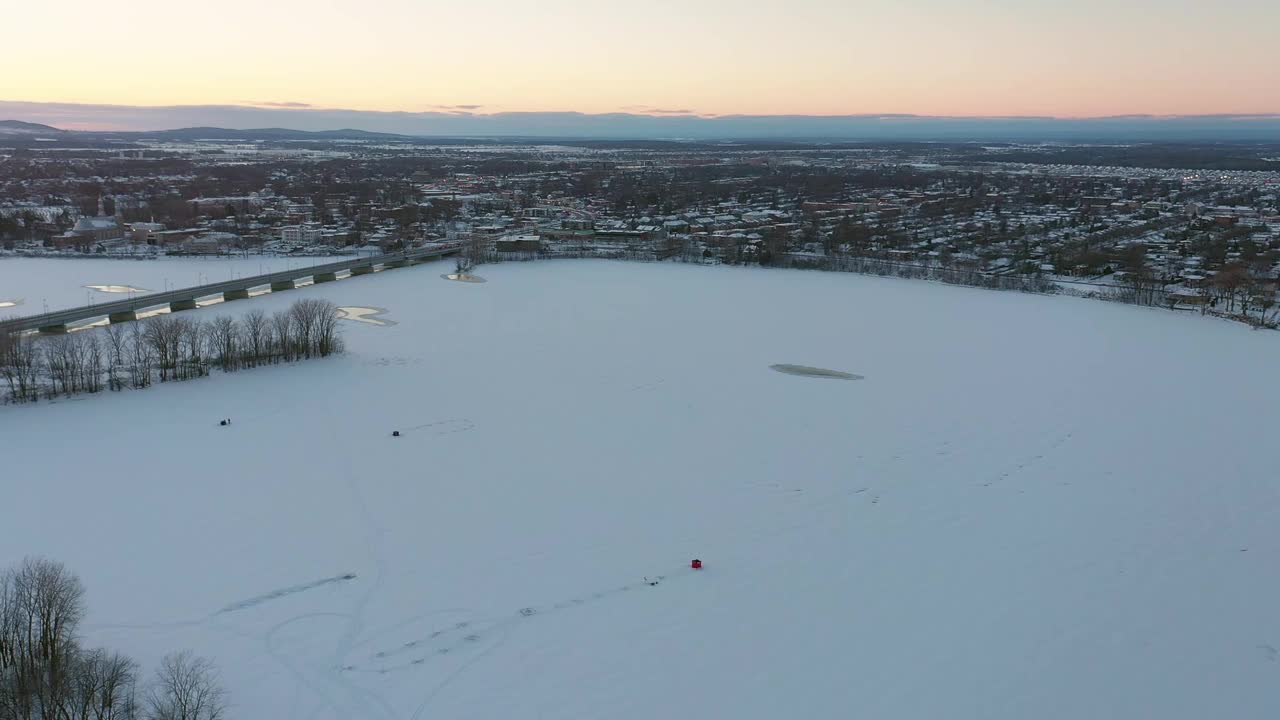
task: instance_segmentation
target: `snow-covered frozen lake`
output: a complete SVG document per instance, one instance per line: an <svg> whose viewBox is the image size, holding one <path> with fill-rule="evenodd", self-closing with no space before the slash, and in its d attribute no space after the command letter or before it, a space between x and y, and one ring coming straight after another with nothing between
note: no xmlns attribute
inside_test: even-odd
<svg viewBox="0 0 1280 720"><path fill-rule="evenodd" d="M330 257L301 257L252 256L244 258L196 257L166 257L150 260L0 257L0 316L38 314L46 308L56 310L118 300L132 292L145 293L198 285L348 259L354 256Z"/></svg>
<svg viewBox="0 0 1280 720"><path fill-rule="evenodd" d="M168 650L188 648L217 660L238 718L1006 718L1274 718L1280 711L1280 623L1277 618L1280 493L1274 440L1280 412L1280 336L1213 319L1070 298L1041 297L842 274L591 261L486 265L484 285L446 281L433 263L194 311L209 316L322 296L347 307L384 309L388 325L344 321L347 356L29 407L0 407L4 492L0 507L0 566L32 553L64 561L88 587L87 642L125 650L151 666ZM775 364L861 375L856 382L775 372ZM76 274L74 282L155 283L120 272Z"/></svg>

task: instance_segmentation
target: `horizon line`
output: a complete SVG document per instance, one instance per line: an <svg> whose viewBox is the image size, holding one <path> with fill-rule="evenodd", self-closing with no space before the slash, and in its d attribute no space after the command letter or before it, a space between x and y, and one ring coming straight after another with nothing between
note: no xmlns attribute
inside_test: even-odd
<svg viewBox="0 0 1280 720"><path fill-rule="evenodd" d="M612 111L593 112L569 109L551 110L502 110L484 111L481 105L431 105L426 110L386 109L365 109L294 102L268 101L232 103L142 104L15 100L0 98L0 106L25 106L33 108L64 108L155 111L174 110L254 110L301 115L325 112L378 115L433 116L449 118L479 118L518 115L602 117L621 116L657 119L736 119L740 118L889 119L988 120L1050 120L1065 121L1114 120L1241 119L1280 120L1280 111L1255 111L1180 113L1131 113L1062 115L997 113L976 114L882 112L817 113L795 112L773 113L709 113L692 110L667 110L637 106L625 106Z"/></svg>
<svg viewBox="0 0 1280 720"><path fill-rule="evenodd" d="M257 101L253 104L159 105L154 106L0 100L0 118L44 125L59 131L110 133L153 133L203 128L241 132L271 130L310 133L353 131L410 137L484 137L707 140L714 139L981 140L1199 140L1212 139L1274 142L1280 139L1280 112L1181 114L1119 114L1083 116L1026 115L937 115L906 113L796 114L700 114L691 109L674 110L635 105L611 112L498 110L479 105L437 105L435 110L361 110L304 106L298 102Z"/></svg>

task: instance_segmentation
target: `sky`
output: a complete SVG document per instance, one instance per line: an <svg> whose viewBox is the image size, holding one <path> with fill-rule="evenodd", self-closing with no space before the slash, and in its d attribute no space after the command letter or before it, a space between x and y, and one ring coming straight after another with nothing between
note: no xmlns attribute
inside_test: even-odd
<svg viewBox="0 0 1280 720"><path fill-rule="evenodd" d="M176 3L171 0L20 2L5 10L7 32L0 50L0 72L0 101L132 105L240 105L418 112L552 112L728 115L908 113L925 115L1081 117L1132 114L1280 113L1280 61L1273 38L1280 21L1280 3L1269 0L931 0L642 0L467 0L463 3L419 0L221 0L217 3Z"/></svg>

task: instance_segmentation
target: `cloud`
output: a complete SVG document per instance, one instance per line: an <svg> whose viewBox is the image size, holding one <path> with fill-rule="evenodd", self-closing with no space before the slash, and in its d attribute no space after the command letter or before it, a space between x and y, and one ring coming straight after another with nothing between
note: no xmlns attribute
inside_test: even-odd
<svg viewBox="0 0 1280 720"><path fill-rule="evenodd" d="M696 115L695 111L688 109L671 109L659 108L642 105L630 105L628 106L623 106L621 110L632 113L654 115Z"/></svg>
<svg viewBox="0 0 1280 720"><path fill-rule="evenodd" d="M441 104L429 104L425 106L437 110L442 110L454 112L461 111L468 112L478 110L485 106L478 104L457 104L453 105Z"/></svg>
<svg viewBox="0 0 1280 720"><path fill-rule="evenodd" d="M245 104L254 106L278 108L285 108L308 109L316 107L309 103L286 101L250 101Z"/></svg>

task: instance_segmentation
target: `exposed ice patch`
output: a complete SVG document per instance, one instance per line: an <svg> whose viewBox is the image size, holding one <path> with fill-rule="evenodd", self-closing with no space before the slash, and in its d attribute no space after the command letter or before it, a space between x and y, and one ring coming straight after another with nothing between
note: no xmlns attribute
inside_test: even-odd
<svg viewBox="0 0 1280 720"><path fill-rule="evenodd" d="M474 283L483 283L487 281L482 277L466 273L450 273L441 275L442 278L455 281Z"/></svg>
<svg viewBox="0 0 1280 720"><path fill-rule="evenodd" d="M849 380L860 380L865 378L860 375L839 371L808 366L791 364L774 364L769 367L776 371L787 374L810 377Z"/></svg>
<svg viewBox="0 0 1280 720"><path fill-rule="evenodd" d="M380 326L386 326L397 325L396 321L386 319L382 317L388 312L385 308L357 306L343 306L338 308L338 318Z"/></svg>
<svg viewBox="0 0 1280 720"><path fill-rule="evenodd" d="M83 287L105 293L115 293L122 294L131 293L150 292L147 289L125 285L86 285Z"/></svg>

